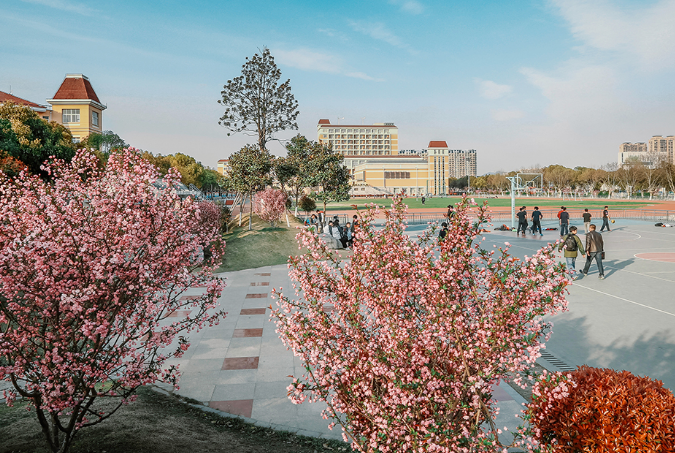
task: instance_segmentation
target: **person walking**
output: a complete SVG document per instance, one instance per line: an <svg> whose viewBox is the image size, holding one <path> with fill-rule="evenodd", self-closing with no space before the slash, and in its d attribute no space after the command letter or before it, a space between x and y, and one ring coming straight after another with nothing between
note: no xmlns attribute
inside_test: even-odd
<svg viewBox="0 0 675 453"><path fill-rule="evenodd" d="M590 224L592 215L589 212L588 208L587 207L582 215L585 229L585 234L588 234L590 229Z"/></svg>
<svg viewBox="0 0 675 453"><path fill-rule="evenodd" d="M580 239L576 234L577 230L577 226L570 226L570 233L565 236L558 247L558 252L565 248L564 255L566 262L568 271L572 274L573 280L577 280L577 272L575 267L576 259L579 253L582 257L585 254L583 245Z"/></svg>
<svg viewBox="0 0 675 453"><path fill-rule="evenodd" d="M562 207L562 211L559 216L560 232L561 237L569 233L569 214L566 207Z"/></svg>
<svg viewBox="0 0 675 453"><path fill-rule="evenodd" d="M608 206L605 206L603 212L602 222L602 226L599 232L603 232L606 226L608 232L611 231L610 228L609 223L610 219L608 210Z"/></svg>
<svg viewBox="0 0 675 453"><path fill-rule="evenodd" d="M454 206L451 204L446 207L448 208L446 216L449 221L453 219L451 218L455 215Z"/></svg>
<svg viewBox="0 0 675 453"><path fill-rule="evenodd" d="M422 194L421 201L422 205L424 205L426 200L426 197L423 195Z"/></svg>
<svg viewBox="0 0 675 453"><path fill-rule="evenodd" d="M543 235L540 222L542 217L542 213L539 211L539 207L534 207L534 210L532 214L532 232L535 236L538 229L540 236L544 236Z"/></svg>
<svg viewBox="0 0 675 453"><path fill-rule="evenodd" d="M602 236L599 232L596 231L596 225L591 224L589 233L586 236L586 253L587 259L583 271L582 271L585 277L588 273L592 262L595 259L599 272L599 279L604 279L604 271L602 261L604 257L604 244Z"/></svg>
<svg viewBox="0 0 675 453"><path fill-rule="evenodd" d="M519 211L516 215L518 218L518 224L517 235L519 235L521 230L522 230L523 236L525 236L527 227L527 217L526 206L522 206L519 210Z"/></svg>

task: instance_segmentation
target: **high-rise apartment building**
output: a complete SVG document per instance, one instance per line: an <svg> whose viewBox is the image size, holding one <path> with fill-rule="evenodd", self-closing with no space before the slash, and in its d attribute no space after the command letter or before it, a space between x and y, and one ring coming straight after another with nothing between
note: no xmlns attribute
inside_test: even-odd
<svg viewBox="0 0 675 453"><path fill-rule="evenodd" d="M660 136L653 136L649 141L649 153L665 153L669 162L675 164L675 136L671 135L666 137Z"/></svg>

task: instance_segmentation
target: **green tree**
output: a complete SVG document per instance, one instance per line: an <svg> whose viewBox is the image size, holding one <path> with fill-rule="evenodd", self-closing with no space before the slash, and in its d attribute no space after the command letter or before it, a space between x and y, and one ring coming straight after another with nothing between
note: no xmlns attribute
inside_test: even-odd
<svg viewBox="0 0 675 453"><path fill-rule="evenodd" d="M333 151L332 147L321 144L316 145L312 144L312 152L307 163L307 180L308 186L318 189L312 196L323 203L324 213L328 202L336 202L349 200L350 181L351 177L348 169L344 166L342 153Z"/></svg>
<svg viewBox="0 0 675 453"><path fill-rule="evenodd" d="M269 49L265 47L261 52L262 56L256 53L250 60L246 56L246 62L242 67L242 75L229 80L221 92L222 98L218 102L226 108L218 123L229 130L228 134L241 132L247 135L257 136L259 149L266 150L267 142L273 140L276 132L288 129L299 129L296 120L299 113L298 104L291 92L290 79L280 84L281 73L270 53Z"/></svg>
<svg viewBox="0 0 675 453"><path fill-rule="evenodd" d="M270 173L273 165L273 159L269 152L257 146L250 145L246 145L239 151L231 155L229 159L230 169L229 176L234 190L248 195L250 208L249 227L250 231L252 228L253 194L257 191L264 189L266 185L271 183Z"/></svg>
<svg viewBox="0 0 675 453"><path fill-rule="evenodd" d="M12 157L26 164L31 173L44 177L48 175L39 167L51 156L70 162L74 155L77 147L72 141L72 136L69 130L62 125L55 122L48 122L44 120L35 112L28 107L8 102L0 106L0 150L4 151Z"/></svg>
<svg viewBox="0 0 675 453"><path fill-rule="evenodd" d="M304 189L310 186L308 167L308 163L312 155L318 152L320 144L308 140L303 136L298 134L286 145L287 155L285 158L280 158L276 159L274 168L277 178L284 188L288 187L290 196L291 194L295 200L296 210L295 214L297 217L297 208L299 199Z"/></svg>
<svg viewBox="0 0 675 453"><path fill-rule="evenodd" d="M80 146L84 148L92 148L99 151L105 155L109 155L110 152L115 149L120 149L130 147L120 136L111 131L105 131L102 133L91 133L86 139L81 142Z"/></svg>
<svg viewBox="0 0 675 453"><path fill-rule="evenodd" d="M223 176L217 171L211 168L206 167L203 170L199 179L199 186L202 190L204 192L222 190L222 186Z"/></svg>

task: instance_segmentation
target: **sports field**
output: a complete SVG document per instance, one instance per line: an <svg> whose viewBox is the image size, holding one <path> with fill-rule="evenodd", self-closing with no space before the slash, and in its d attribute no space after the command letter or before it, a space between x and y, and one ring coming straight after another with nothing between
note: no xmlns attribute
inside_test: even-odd
<svg viewBox="0 0 675 453"><path fill-rule="evenodd" d="M516 198L516 206L527 206L531 208L536 205L543 208L550 207L558 208L563 205L569 208L578 208L601 209L606 205L613 209L630 209L654 206L658 202L640 201L621 201L602 199L581 199L577 201L546 198L536 198L526 197L524 198ZM424 206L419 199L407 198L403 201L411 209L432 209L445 210L450 203L455 204L461 201L460 197L437 197L426 199ZM327 211L341 211L352 210L354 205L362 209L374 202L377 206L391 207L392 199L385 199L381 198L375 199L352 198L349 202L331 203L327 205ZM487 200L490 207L511 207L511 200L508 196L499 198L473 198L479 205Z"/></svg>

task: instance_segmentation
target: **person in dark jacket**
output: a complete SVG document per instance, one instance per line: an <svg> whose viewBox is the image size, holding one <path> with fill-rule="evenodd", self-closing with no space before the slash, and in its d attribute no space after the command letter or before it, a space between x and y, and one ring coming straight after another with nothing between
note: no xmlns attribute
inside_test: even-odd
<svg viewBox="0 0 675 453"><path fill-rule="evenodd" d="M527 217L526 206L522 206L519 210L519 211L516 215L518 218L518 224L517 235L519 235L522 229L523 236L525 236L528 224L527 223Z"/></svg>
<svg viewBox="0 0 675 453"><path fill-rule="evenodd" d="M590 230L590 225L592 216L589 212L588 208L586 208L582 216L584 221L585 233L588 234Z"/></svg>
<svg viewBox="0 0 675 453"><path fill-rule="evenodd" d="M560 252L563 248L565 249L564 254L566 261L568 271L572 274L574 280L577 280L577 272L575 267L576 259L579 253L582 257L585 254L583 245L580 239L576 234L577 230L577 226L570 226L570 233L566 235L560 243L558 249Z"/></svg>
<svg viewBox="0 0 675 453"><path fill-rule="evenodd" d="M611 231L609 224L610 218L608 208L608 206L605 206L603 210L602 217L602 226L599 232L603 232L606 227L608 232Z"/></svg>
<svg viewBox="0 0 675 453"><path fill-rule="evenodd" d="M569 233L569 219L570 217L566 207L563 207L563 209L559 216L560 220L560 231L561 237L562 237Z"/></svg>
<svg viewBox="0 0 675 453"><path fill-rule="evenodd" d="M596 224L590 224L590 231L586 236L586 254L587 258L586 263L582 272L586 276L590 268L593 259L595 259L599 272L599 279L604 279L604 271L602 262L604 249L604 244L602 236L599 232L596 231Z"/></svg>
<svg viewBox="0 0 675 453"><path fill-rule="evenodd" d="M448 224L445 222L444 221L441 225L442 228L441 229L439 232L439 241L442 241L446 237L449 230L448 229Z"/></svg>
<svg viewBox="0 0 675 453"><path fill-rule="evenodd" d="M537 229L539 232L540 236L544 236L543 235L541 227L541 223L542 214L539 210L539 207L535 207L533 212L532 215L532 233L536 235Z"/></svg>

